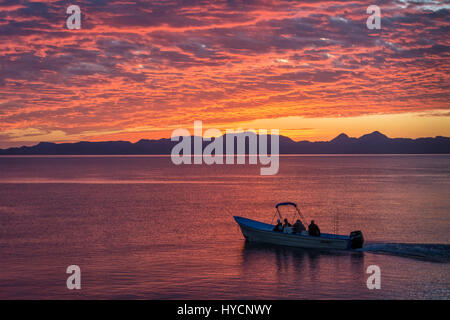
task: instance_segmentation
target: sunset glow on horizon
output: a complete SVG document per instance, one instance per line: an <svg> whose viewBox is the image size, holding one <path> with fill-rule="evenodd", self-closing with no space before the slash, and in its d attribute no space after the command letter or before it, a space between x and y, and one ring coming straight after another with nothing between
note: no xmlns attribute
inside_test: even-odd
<svg viewBox="0 0 450 320"><path fill-rule="evenodd" d="M73 2L50 0L46 1L3 1L0 6L0 148L35 144L41 141L56 142L157 139L169 137L175 128L192 128L194 120L202 120L204 128L279 129L281 134L296 140L322 141L331 139L341 133L356 137L378 130L390 137L419 137L450 136L449 5L441 1L384 0L380 1L277 1L273 0L235 1L81 1ZM81 6L81 30L66 29L66 8L72 4ZM366 7L376 3L381 9L381 30L368 30Z"/></svg>

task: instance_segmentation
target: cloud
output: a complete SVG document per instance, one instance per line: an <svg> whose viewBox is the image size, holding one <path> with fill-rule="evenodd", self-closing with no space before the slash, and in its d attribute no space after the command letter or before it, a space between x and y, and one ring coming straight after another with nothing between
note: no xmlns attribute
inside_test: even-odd
<svg viewBox="0 0 450 320"><path fill-rule="evenodd" d="M295 116L306 117L354 116L380 113L429 112L449 109L449 7L442 1L410 1L384 0L378 2L382 11L382 30L367 30L367 1L284 1L280 0L226 1L78 1L82 14L82 29L68 31L65 26L67 1L7 1L0 2L0 132L9 139L15 139L14 132L28 133L27 128L40 128L37 137L60 137L73 138L84 132L129 132L130 128L153 127L168 128L179 123L190 123L195 119L233 123L257 119Z"/></svg>

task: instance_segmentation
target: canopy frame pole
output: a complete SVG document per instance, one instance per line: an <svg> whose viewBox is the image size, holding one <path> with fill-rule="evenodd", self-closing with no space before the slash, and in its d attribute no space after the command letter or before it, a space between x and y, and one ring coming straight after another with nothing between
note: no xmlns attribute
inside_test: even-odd
<svg viewBox="0 0 450 320"><path fill-rule="evenodd" d="M277 213L277 212L276 210L272 218L271 223L272 225L273 223L273 219L274 221L275 216Z"/></svg>
<svg viewBox="0 0 450 320"><path fill-rule="evenodd" d="M303 222L303 223L307 223L306 219L303 215L298 207L296 205L295 209L296 207L296 210L300 217Z"/></svg>
<svg viewBox="0 0 450 320"><path fill-rule="evenodd" d="M281 212L280 212L278 207L277 206L276 210L281 221L283 220L282 215L281 217Z"/></svg>

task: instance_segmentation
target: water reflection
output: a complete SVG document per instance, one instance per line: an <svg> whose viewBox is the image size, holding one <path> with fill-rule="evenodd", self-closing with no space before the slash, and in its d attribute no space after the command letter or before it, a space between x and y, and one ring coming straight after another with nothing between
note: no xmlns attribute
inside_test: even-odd
<svg viewBox="0 0 450 320"><path fill-rule="evenodd" d="M256 281L261 288L266 286L275 287L278 294L286 297L295 295L297 298L302 296L301 291L316 294L320 297L332 292L336 293L344 288L342 286L351 287L357 282L358 286L365 282L364 253L360 252L334 251L285 247L266 244L258 244L245 242L242 247L241 265L242 277Z"/></svg>

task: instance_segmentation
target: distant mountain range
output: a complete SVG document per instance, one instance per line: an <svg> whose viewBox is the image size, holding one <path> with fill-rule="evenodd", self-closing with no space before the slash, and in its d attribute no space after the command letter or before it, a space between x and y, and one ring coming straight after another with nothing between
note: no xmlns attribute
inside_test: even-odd
<svg viewBox="0 0 450 320"><path fill-rule="evenodd" d="M296 141L284 136L279 136L280 154L450 154L450 138L438 136L434 138L420 138L416 139L404 138L389 138L380 132L376 131L357 138L348 137L344 132L330 141L311 142L307 141ZM0 155L147 155L170 154L172 149L178 142L169 139L149 140L143 139L135 143L124 141L90 142L64 143L56 143L42 142L34 146L27 146L4 149L0 149ZM226 139L225 135L216 139ZM205 141L203 147L210 143ZM248 150L248 140L245 149ZM192 142L194 137L190 137Z"/></svg>

